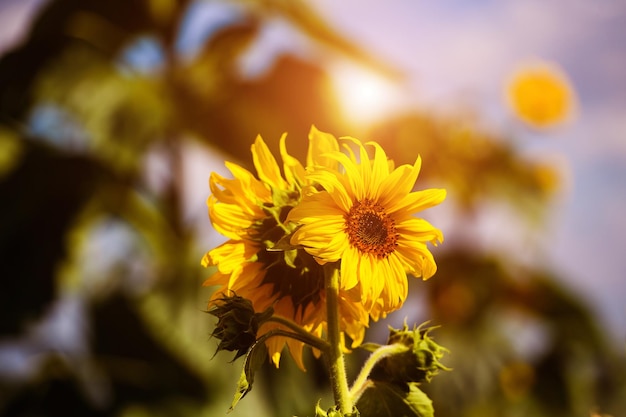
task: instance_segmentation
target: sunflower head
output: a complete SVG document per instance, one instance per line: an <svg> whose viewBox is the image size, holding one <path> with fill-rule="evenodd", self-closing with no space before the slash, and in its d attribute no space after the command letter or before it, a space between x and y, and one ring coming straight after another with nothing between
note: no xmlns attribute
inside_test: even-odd
<svg viewBox="0 0 626 417"><path fill-rule="evenodd" d="M442 232L423 219L415 217L416 213L438 204L444 200L446 192L440 189L412 191L422 165L419 156L413 165L404 165L394 168L381 146L374 142L364 144L354 138L344 138L346 153L335 151L325 154L326 159L336 162L335 166L316 166L308 176L310 184L300 204L290 211L288 219L300 225L291 238L292 244L301 246L321 263L340 262L341 274L341 287L345 290L356 288L360 291L361 301L375 320L400 307L407 296L407 273L425 279L429 278L436 272L436 265L427 244L435 245L443 240ZM366 145L374 151L373 157L367 152ZM358 153L353 152L349 145L356 146Z"/></svg>

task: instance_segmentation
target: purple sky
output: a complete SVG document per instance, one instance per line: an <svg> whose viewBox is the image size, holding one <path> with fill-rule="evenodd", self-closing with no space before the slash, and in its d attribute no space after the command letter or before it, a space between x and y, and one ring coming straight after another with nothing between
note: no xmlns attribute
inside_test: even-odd
<svg viewBox="0 0 626 417"><path fill-rule="evenodd" d="M602 5L584 0L573 0L566 3L537 0L428 1L396 0L381 2L354 0L317 0L310 2L338 31L408 73L407 95L420 107L430 107L445 111L458 107L455 103L472 106L491 128L513 134L524 153L557 161L567 177L566 188L552 209L551 222L540 243L545 261L568 278L575 291L584 295L620 341L626 337L626 146L626 24L626 2L603 0ZM569 76L578 95L578 117L563 128L542 133L533 132L512 121L502 101L502 84L517 65L532 59L541 59L558 63Z"/></svg>
<svg viewBox="0 0 626 417"><path fill-rule="evenodd" d="M537 0L427 1L403 0L382 1L352 0L316 0L310 2L338 31L408 75L403 102L444 112L465 106L475 108L490 128L513 135L526 154L557 161L567 179L566 188L554 205L548 230L539 239L544 261L570 279L571 287L588 299L619 341L626 337L626 169L626 51L623 47L626 37L626 3L616 0L603 0L602 5L584 0L572 0L566 3ZM508 75L521 63L536 58L558 63L569 76L577 92L579 103L578 117L564 128L543 133L532 132L512 120L502 101L502 86ZM0 51L4 51L19 39L34 11L45 0L0 0ZM266 34L269 46L284 42L284 32L269 30ZM199 177L196 170L190 178L200 179L189 187L205 187L208 175ZM206 170L206 165L201 161L196 164ZM204 206L200 214L206 218Z"/></svg>

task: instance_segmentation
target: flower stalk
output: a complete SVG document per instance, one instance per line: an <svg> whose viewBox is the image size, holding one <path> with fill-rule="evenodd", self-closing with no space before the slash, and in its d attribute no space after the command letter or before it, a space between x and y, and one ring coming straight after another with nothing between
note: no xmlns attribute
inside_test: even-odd
<svg viewBox="0 0 626 417"><path fill-rule="evenodd" d="M322 350L324 350L327 346L324 341L320 340L319 342L308 336L301 333L296 333L281 329L273 329L264 334L257 339L256 343L263 342L272 337L284 337L294 339L313 347Z"/></svg>
<svg viewBox="0 0 626 417"><path fill-rule="evenodd" d="M395 343L390 345L384 345L375 350L366 361L361 369L350 390L350 396L352 401L356 403L362 394L368 386L368 378L377 363L381 360L389 356L405 352L409 350L409 347L400 343Z"/></svg>
<svg viewBox="0 0 626 417"><path fill-rule="evenodd" d="M273 316L267 319L267 322L274 322L289 328L294 333L287 333L284 335L290 335L289 337L300 341L325 353L329 351L330 347L329 343L325 340L318 337L308 331L291 320L280 316ZM293 335L299 335L296 337Z"/></svg>
<svg viewBox="0 0 626 417"><path fill-rule="evenodd" d="M325 273L325 283L327 310L327 337L329 345L328 356L330 379L336 406L341 413L346 414L352 412L353 406L348 386L344 357L341 347L338 306L339 278L339 269L331 264L327 264L324 269Z"/></svg>

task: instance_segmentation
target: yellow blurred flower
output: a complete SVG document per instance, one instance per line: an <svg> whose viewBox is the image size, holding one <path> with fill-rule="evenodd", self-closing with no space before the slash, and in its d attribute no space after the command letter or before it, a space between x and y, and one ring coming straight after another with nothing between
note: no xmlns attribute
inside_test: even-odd
<svg viewBox="0 0 626 417"><path fill-rule="evenodd" d="M446 194L445 190L433 189L411 192L421 168L421 158L417 158L414 165L403 165L395 169L383 150L376 142L366 143L375 150L372 160L361 142L352 138L344 138L359 148L359 157L350 151L348 156L338 150L326 155L340 164L342 168L317 167L307 177L315 186L308 188L301 203L289 213L288 219L301 225L292 236L291 243L302 246L321 263L341 261L340 289L347 291L357 289L368 312L374 320L399 308L407 297L407 272L427 280L436 272L436 264L426 242L434 244L443 241L443 234L425 220L412 216L416 213L443 202Z"/></svg>
<svg viewBox="0 0 626 417"><path fill-rule="evenodd" d="M302 164L286 152L286 134L280 139L280 152L282 159L282 170L260 135L251 147L256 176L247 170L231 162L225 162L234 178L229 180L213 172L210 178L210 188L212 193L207 202L211 221L216 230L229 238L227 242L207 253L202 260L204 267L216 266L218 271L203 283L208 286L219 286L209 302L209 307L215 306L224 296L235 294L251 301L255 312L262 312L272 306L276 315L291 320L316 336L321 336L326 326L326 312L323 268L305 250L286 247L281 243L297 226L287 220L287 214L301 201L301 191L308 181ZM346 290L339 293L339 307L341 318L341 329L358 345L363 339L364 327L368 325L368 316L355 291ZM322 155L339 148L334 136L319 131L313 127L310 132L307 165L335 166L337 162ZM299 367L304 370L302 359L303 342L277 335L266 340L271 359L277 367L285 344ZM276 328L288 329L275 322L266 322L259 327L257 338Z"/></svg>
<svg viewBox="0 0 626 417"><path fill-rule="evenodd" d="M574 92L566 75L558 66L546 63L538 63L525 66L516 71L509 81L506 89L507 101L516 116L531 126L541 128L552 126L562 122L571 117L574 110L575 102Z"/></svg>
<svg viewBox="0 0 626 417"><path fill-rule="evenodd" d="M0 128L0 178L7 174L17 166L23 153L22 142L16 134L5 128Z"/></svg>

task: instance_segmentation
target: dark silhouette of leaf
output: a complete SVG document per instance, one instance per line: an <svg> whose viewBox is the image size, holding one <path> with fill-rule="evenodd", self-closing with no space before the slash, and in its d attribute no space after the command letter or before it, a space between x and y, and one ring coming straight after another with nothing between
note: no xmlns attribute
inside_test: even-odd
<svg viewBox="0 0 626 417"><path fill-rule="evenodd" d="M39 373L39 377L11 396L5 397L3 402L0 406L1 415L16 417L31 417L35 416L60 417L87 416L94 417L115 416L114 408L109 404L105 405L99 404L85 397L85 392L73 371L65 360L57 356L52 356L46 360L45 364Z"/></svg>
<svg viewBox="0 0 626 417"><path fill-rule="evenodd" d="M400 71L380 59L378 59L368 51L359 47L354 43L342 36L322 18L306 2L299 0L261 0L256 2L255 6L265 13L275 14L284 17L298 28L313 39L337 51L341 54L354 60L390 78L399 79L402 75Z"/></svg>
<svg viewBox="0 0 626 417"><path fill-rule="evenodd" d="M165 347L150 331L133 306L133 301L123 294L117 293L110 297L92 305L93 328L92 349L99 368L105 372L111 383L115 402L123 404L138 402L155 403L172 397L183 397L195 401L206 401L209 390L200 376Z"/></svg>
<svg viewBox="0 0 626 417"><path fill-rule="evenodd" d="M26 322L37 319L55 295L55 269L67 253L66 234L78 212L94 193L104 175L102 167L88 157L64 155L42 145L27 140L24 153L20 163L11 173L0 182L0 273L3 289L0 293L0 334L13 334L19 331Z"/></svg>
<svg viewBox="0 0 626 417"><path fill-rule="evenodd" d="M31 31L24 43L0 59L0 121L13 124L23 124L28 111L34 106L34 93L33 89L41 72L70 48L82 48L88 50L106 60L114 61L119 51L138 35L148 33L161 39L167 45L171 45L176 36L180 19L188 2L184 0L165 2L169 6L164 9L155 5L151 7L151 3L165 3L139 0L56 0L48 3L33 22ZM67 75L70 79L73 73L69 71Z"/></svg>

